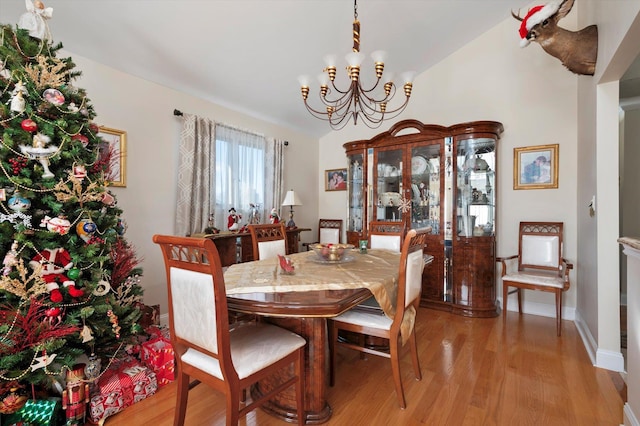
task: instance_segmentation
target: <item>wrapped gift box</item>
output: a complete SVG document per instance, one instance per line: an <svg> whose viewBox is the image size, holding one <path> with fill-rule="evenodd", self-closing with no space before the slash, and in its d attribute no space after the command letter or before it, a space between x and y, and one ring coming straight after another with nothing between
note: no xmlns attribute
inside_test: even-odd
<svg viewBox="0 0 640 426"><path fill-rule="evenodd" d="M169 339L162 334L159 334L149 340L141 345L140 356L141 361L154 371L156 375L158 386L166 385L174 380L175 362L174 355L174 351Z"/></svg>
<svg viewBox="0 0 640 426"><path fill-rule="evenodd" d="M28 400L22 408L13 414L0 418L0 424L6 426L18 424L37 426L56 426L64 422L64 417L61 412L61 404L60 399L52 398L43 400Z"/></svg>
<svg viewBox="0 0 640 426"><path fill-rule="evenodd" d="M90 418L94 423L102 424L106 418L121 411L125 408L148 397L156 392L158 386L156 376L152 370L136 361L131 359L110 368L97 382L92 388L90 403Z"/></svg>

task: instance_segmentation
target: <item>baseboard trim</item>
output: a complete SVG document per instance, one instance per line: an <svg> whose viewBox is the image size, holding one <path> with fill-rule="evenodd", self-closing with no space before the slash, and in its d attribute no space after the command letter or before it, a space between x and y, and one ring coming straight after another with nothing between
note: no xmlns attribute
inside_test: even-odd
<svg viewBox="0 0 640 426"><path fill-rule="evenodd" d="M624 357L621 351L611 351L598 348L597 343L586 324L583 318L577 313L575 323L586 350L594 366L608 370L617 372L624 373Z"/></svg>
<svg viewBox="0 0 640 426"><path fill-rule="evenodd" d="M628 402L626 403L625 403L623 411L624 415L624 425L636 426L640 426L640 422L639 422L637 417L634 413L631 407Z"/></svg>

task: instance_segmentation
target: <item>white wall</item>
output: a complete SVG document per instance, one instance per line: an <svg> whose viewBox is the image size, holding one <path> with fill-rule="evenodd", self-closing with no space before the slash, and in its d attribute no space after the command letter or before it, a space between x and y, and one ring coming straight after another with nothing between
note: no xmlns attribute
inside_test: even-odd
<svg viewBox="0 0 640 426"><path fill-rule="evenodd" d="M299 226L317 224L317 151L318 141L298 133L229 110L136 77L115 70L66 51L61 57L71 56L83 76L75 82L75 86L85 88L97 114L96 123L127 131L127 188L112 188L120 206L124 211L123 216L128 225L126 237L132 243L143 260L142 265L144 272L142 283L145 293L144 299L146 304L160 304L162 313L166 313L166 284L164 268L160 251L152 242L151 237L157 233L173 234L174 222L179 139L181 119L173 115L174 107L184 112L194 114L289 141L289 145L285 151L285 187L303 191L300 195L305 205L296 208L296 221ZM302 235L310 241L313 237L309 231ZM225 224L216 224L222 229Z"/></svg>
<svg viewBox="0 0 640 426"><path fill-rule="evenodd" d="M618 113L618 81L640 51L640 2L620 0L606 2L590 1L584 2L579 10L581 27L593 23L597 24L599 33L598 58L595 75L589 78L581 78L579 82L578 103L579 160L577 201L578 205L578 271L579 282L578 291L578 325L589 352L596 365L615 370L623 370L623 360L620 353L619 301L619 246L616 241L620 237L618 199L618 160L619 138ZM597 211L595 217L589 217L586 206L594 193L597 198Z"/></svg>
<svg viewBox="0 0 640 426"><path fill-rule="evenodd" d="M518 222L522 220L555 220L565 222L565 256L575 262L577 255L576 215L577 135L577 76L566 70L558 60L548 55L535 43L524 49L519 47L518 22L510 18L492 29L416 78L412 96L408 108L397 120L412 118L430 124L450 125L474 120L493 120L502 122L505 130L498 146L498 168L497 255L503 256L517 253ZM559 143L559 188L540 190L513 190L513 149L519 147ZM347 166L342 144L348 141L368 138L388 129L392 122L375 131L363 127L350 125L340 132L333 132L320 140L320 170ZM322 192L320 186L320 217L346 217L346 193ZM527 291L525 311L555 316L553 295ZM564 295L565 317L572 319L576 301L576 285ZM570 26L576 19L570 15L565 19ZM577 277L572 273L574 284Z"/></svg>

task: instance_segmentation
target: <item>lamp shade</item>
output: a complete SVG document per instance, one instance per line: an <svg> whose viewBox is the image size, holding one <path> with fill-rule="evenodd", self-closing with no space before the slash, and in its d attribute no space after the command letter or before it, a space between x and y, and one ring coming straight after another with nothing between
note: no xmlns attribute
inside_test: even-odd
<svg viewBox="0 0 640 426"><path fill-rule="evenodd" d="M282 202L282 206L299 206L303 205L296 193L292 190L289 190L286 194L284 201Z"/></svg>

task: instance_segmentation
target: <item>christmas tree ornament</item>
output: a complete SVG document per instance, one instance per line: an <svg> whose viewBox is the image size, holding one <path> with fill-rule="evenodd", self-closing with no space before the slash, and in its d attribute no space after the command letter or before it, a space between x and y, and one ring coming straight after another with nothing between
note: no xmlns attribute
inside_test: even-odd
<svg viewBox="0 0 640 426"><path fill-rule="evenodd" d="M112 325L112 329L116 338L119 339L120 337L120 332L121 328L119 325L119 321L117 315L111 310L107 310L107 315Z"/></svg>
<svg viewBox="0 0 640 426"><path fill-rule="evenodd" d="M13 157L8 160L12 168L12 173L17 176L22 170L27 165L28 161L25 157Z"/></svg>
<svg viewBox="0 0 640 426"><path fill-rule="evenodd" d="M115 198L109 192L105 191L102 196L102 203L108 206L111 206L115 204Z"/></svg>
<svg viewBox="0 0 640 426"><path fill-rule="evenodd" d="M65 411L65 415L67 420L67 424L85 424L86 410L86 406L89 401L89 384L85 382L85 375L84 371L86 366L83 362L73 366L71 370L67 372L66 379L66 388L63 392L62 399L62 407Z"/></svg>
<svg viewBox="0 0 640 426"><path fill-rule="evenodd" d="M89 141L87 137L81 134L76 134L71 137L72 140L76 140L80 141L85 149L88 145Z"/></svg>
<svg viewBox="0 0 640 426"><path fill-rule="evenodd" d="M53 11L52 7L45 7L43 3L39 0L33 2L30 0L25 0L27 12L22 15L21 16L18 22L18 27L22 29L28 30L30 36L34 37L41 40L51 39L51 34L46 21L52 17Z"/></svg>
<svg viewBox="0 0 640 426"><path fill-rule="evenodd" d="M34 371L39 370L37 369L43 368L43 370L47 366L52 363L57 356L57 354L53 354L49 356L47 355L46 351L43 351L43 355L39 357L34 357L34 361L30 366L31 370Z"/></svg>
<svg viewBox="0 0 640 426"><path fill-rule="evenodd" d="M124 235L127 229L127 225L125 221L123 219L119 218L115 228L117 233L121 236Z"/></svg>
<svg viewBox="0 0 640 426"><path fill-rule="evenodd" d="M81 330L80 335L82 338L82 342L85 343L90 341L93 340L93 334L90 328L85 324L83 327L82 332Z"/></svg>
<svg viewBox="0 0 640 426"><path fill-rule="evenodd" d="M39 270L41 276L44 281L49 292L51 301L55 303L60 303L63 299L59 284L60 282L66 288L72 297L77 298L84 295L84 291L75 287L75 282L65 274L74 266L69 252L63 248L59 247L51 249L45 249L38 252L29 263L33 270Z"/></svg>
<svg viewBox="0 0 640 426"><path fill-rule="evenodd" d="M79 111L79 109L74 102L71 102L67 107L68 111L74 113Z"/></svg>
<svg viewBox="0 0 640 426"><path fill-rule="evenodd" d="M109 282L106 278L107 277L103 277L103 279L99 280L92 294L99 297L104 296L109 293L110 289L111 291L111 286Z"/></svg>
<svg viewBox="0 0 640 426"><path fill-rule="evenodd" d="M48 231L57 233L61 235L66 235L71 227L71 222L61 215L55 218L52 218L46 215L42 220L40 226L42 227L46 227Z"/></svg>
<svg viewBox="0 0 640 426"><path fill-rule="evenodd" d="M81 271L77 268L76 269L75 267L68 270L67 275L71 280L77 280L80 276Z"/></svg>
<svg viewBox="0 0 640 426"><path fill-rule="evenodd" d="M89 130L94 134L98 134L100 130L98 125L96 123L92 122L90 122L89 125Z"/></svg>
<svg viewBox="0 0 640 426"><path fill-rule="evenodd" d="M91 238L96 231L97 227L95 223L90 219L81 219L76 226L76 232L79 237L87 244Z"/></svg>
<svg viewBox="0 0 640 426"><path fill-rule="evenodd" d="M16 191L13 196L9 198L8 203L8 208L16 212L24 212L31 207L31 201L23 197L19 191Z"/></svg>
<svg viewBox="0 0 640 426"><path fill-rule="evenodd" d="M22 92L17 92L10 100L10 110L14 112L21 113L25 111L26 103L23 97L23 96Z"/></svg>
<svg viewBox="0 0 640 426"><path fill-rule="evenodd" d="M16 386L11 387L7 393L0 394L0 414L8 415L14 413L23 407L27 401L28 397L20 392L20 386L18 386L17 382L14 381L9 383L13 383Z"/></svg>
<svg viewBox="0 0 640 426"><path fill-rule="evenodd" d="M28 156L28 158L38 160L41 164L43 168L42 178L53 178L54 174L49 169L49 156L58 151L58 146L46 146L51 141L51 137L41 133L36 133L33 137L31 146L24 145L20 145L20 149L22 153Z"/></svg>
<svg viewBox="0 0 640 426"><path fill-rule="evenodd" d="M87 172L85 166L83 165L74 165L73 170L73 176L81 182L87 176Z"/></svg>
<svg viewBox="0 0 640 426"><path fill-rule="evenodd" d="M101 371L101 359L94 354L96 353L92 353L89 357L88 361L86 364L84 372L87 380L94 382L100 375Z"/></svg>
<svg viewBox="0 0 640 426"><path fill-rule="evenodd" d="M3 260L3 275L8 276L12 270L14 266L18 265L17 255L18 257L18 241L14 240L9 251L6 254Z"/></svg>
<svg viewBox="0 0 640 426"><path fill-rule="evenodd" d="M19 80L15 85L15 86L11 93L15 96L18 92L22 92L23 95L28 95L28 91L22 80Z"/></svg>
<svg viewBox="0 0 640 426"><path fill-rule="evenodd" d="M65 101L65 97L64 96L59 90L51 88L47 89L43 92L43 98L50 103L57 106L63 105Z"/></svg>
<svg viewBox="0 0 640 426"><path fill-rule="evenodd" d="M26 131L31 133L36 131L38 127L37 126L36 122L31 119L26 119L22 120L21 125L22 129Z"/></svg>

